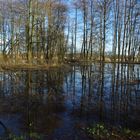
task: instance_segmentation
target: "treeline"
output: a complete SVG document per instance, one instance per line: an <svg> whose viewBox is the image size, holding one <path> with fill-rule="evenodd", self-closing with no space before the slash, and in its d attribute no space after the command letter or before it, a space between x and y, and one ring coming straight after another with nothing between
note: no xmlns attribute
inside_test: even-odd
<svg viewBox="0 0 140 140"><path fill-rule="evenodd" d="M77 59L77 57L84 60L95 60L106 61L106 55L109 49L109 56L113 62L133 62L140 61L140 2L137 0L73 0L69 1L63 0L0 0L0 43L1 55L5 57L9 57L13 62L18 62L20 58L28 63L62 63L67 55L72 59Z"/></svg>

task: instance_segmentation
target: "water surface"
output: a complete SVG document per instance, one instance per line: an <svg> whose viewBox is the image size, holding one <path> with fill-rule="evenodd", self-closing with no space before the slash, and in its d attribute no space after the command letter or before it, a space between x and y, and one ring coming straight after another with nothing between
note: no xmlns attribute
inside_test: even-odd
<svg viewBox="0 0 140 140"><path fill-rule="evenodd" d="M34 132L41 135L43 139L56 139L60 140L85 139L89 138L80 130L90 124L94 124L102 122L108 125L119 126L136 130L140 130L140 65L132 65L122 64L118 65L110 64L93 64L86 66L73 66L68 70L64 70L63 68L45 71L10 71L0 72L0 121L12 132L17 135L21 135L31 133L29 132ZM5 132L4 128L0 124L0 135L2 136Z"/></svg>

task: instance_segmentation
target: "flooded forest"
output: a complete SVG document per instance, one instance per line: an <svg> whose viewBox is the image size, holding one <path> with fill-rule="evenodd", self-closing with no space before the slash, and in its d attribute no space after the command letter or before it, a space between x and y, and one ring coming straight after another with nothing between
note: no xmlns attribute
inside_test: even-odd
<svg viewBox="0 0 140 140"><path fill-rule="evenodd" d="M0 0L0 140L140 140L140 0Z"/></svg>

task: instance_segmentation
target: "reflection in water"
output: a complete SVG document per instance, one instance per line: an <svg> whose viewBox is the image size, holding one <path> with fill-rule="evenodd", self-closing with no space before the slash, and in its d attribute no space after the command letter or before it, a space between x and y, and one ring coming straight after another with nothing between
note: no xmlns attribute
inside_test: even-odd
<svg viewBox="0 0 140 140"><path fill-rule="evenodd" d="M81 125L87 125L93 123L103 122L107 124L115 125L116 126L120 125L124 127L128 127L132 129L139 129L140 123L139 116L140 118L140 109L139 111L140 103L140 70L139 65L115 64L106 64L102 63L100 64L95 64L88 66L72 66L72 69L68 71L64 71L61 69L46 71L15 71L17 72L9 71L0 73L0 121L4 123L4 125L13 131L18 134L23 133L30 134L31 132L35 132L43 135L48 138L58 138L65 139L70 136L74 137L79 134L75 133L76 129ZM0 126L0 134L3 132L1 124ZM14 117L14 121L15 125L11 125ZM7 115L9 121L7 121Z"/></svg>

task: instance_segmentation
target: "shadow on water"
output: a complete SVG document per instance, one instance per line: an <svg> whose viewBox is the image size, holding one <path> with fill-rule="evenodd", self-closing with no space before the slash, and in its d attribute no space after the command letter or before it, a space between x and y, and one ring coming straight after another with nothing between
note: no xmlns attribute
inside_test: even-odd
<svg viewBox="0 0 140 140"><path fill-rule="evenodd" d="M116 64L106 64L103 63L99 64L94 64L87 66L72 66L71 70L67 71L60 69L48 71L6 71L0 73L0 131L1 137L5 132L7 130L17 135L25 135L30 136L30 133L36 133L41 135L45 139L89 139L78 129L88 126L89 124L102 122L108 125L119 126L126 127L135 130L139 130L140 122L140 70L139 65Z"/></svg>

